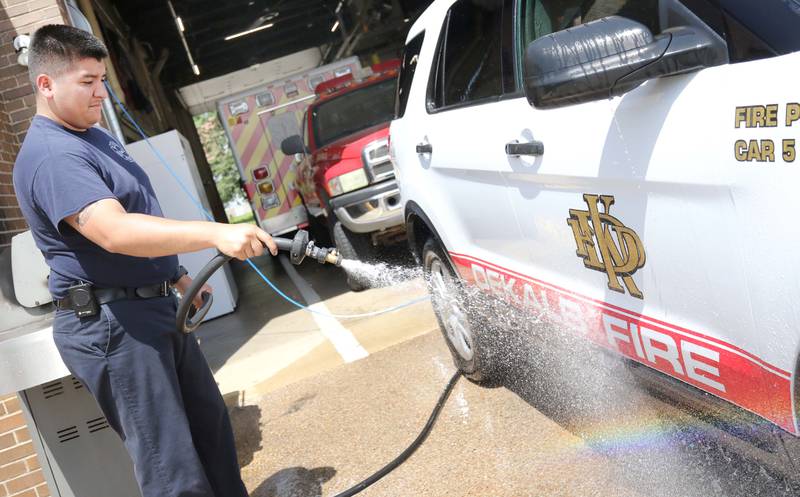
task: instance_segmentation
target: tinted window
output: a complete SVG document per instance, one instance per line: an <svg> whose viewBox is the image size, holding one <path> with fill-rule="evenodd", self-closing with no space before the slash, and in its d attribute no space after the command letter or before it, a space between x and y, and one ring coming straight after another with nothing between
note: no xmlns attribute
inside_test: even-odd
<svg viewBox="0 0 800 497"><path fill-rule="evenodd" d="M727 33L729 52L729 58L732 63L754 60L771 57L777 55L775 51L768 46L764 41L757 37L754 33L728 14L725 14L724 21Z"/></svg>
<svg viewBox="0 0 800 497"><path fill-rule="evenodd" d="M732 0L719 0L724 13L732 62L739 62L794 52L800 50L800 0L762 0L754 1Z"/></svg>
<svg viewBox="0 0 800 497"><path fill-rule="evenodd" d="M502 46L502 24L503 2L487 0L459 0L450 10L446 18L439 44L434 70L431 80L432 86L429 97L429 107L436 109L475 101L490 97L499 97L503 92L503 81L501 56Z"/></svg>
<svg viewBox="0 0 800 497"><path fill-rule="evenodd" d="M424 33L420 33L411 40L405 47L401 65L400 74L398 79L395 106L395 118L402 118L405 112L411 87L424 37Z"/></svg>
<svg viewBox="0 0 800 497"><path fill-rule="evenodd" d="M658 34L660 30L658 11L658 0L522 0L522 6L520 19L521 25L520 33L523 47L527 47L529 43L540 37L601 18L616 15L637 21L648 27L653 34Z"/></svg>
<svg viewBox="0 0 800 497"><path fill-rule="evenodd" d="M338 139L375 125L391 121L394 113L395 87L396 81L392 78L347 93L319 105L312 111L312 124L316 146L321 147Z"/></svg>

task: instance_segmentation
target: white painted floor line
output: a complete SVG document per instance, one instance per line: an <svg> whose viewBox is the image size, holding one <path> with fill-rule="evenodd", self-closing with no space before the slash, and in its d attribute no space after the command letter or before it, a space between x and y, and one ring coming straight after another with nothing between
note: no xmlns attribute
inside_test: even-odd
<svg viewBox="0 0 800 497"><path fill-rule="evenodd" d="M329 340L345 362L348 363L369 356L368 352L358 341L351 331L344 327L337 319L315 313L310 313L317 324L322 334ZM306 281L302 278L286 256L280 255L279 259L283 267L309 307L314 310L322 313L331 314L320 297Z"/></svg>

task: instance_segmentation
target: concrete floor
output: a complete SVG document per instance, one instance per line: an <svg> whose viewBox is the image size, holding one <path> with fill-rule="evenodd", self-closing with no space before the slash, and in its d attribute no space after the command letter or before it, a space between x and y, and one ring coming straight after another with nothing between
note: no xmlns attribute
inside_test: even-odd
<svg viewBox="0 0 800 497"><path fill-rule="evenodd" d="M559 382L570 377L565 371L555 382L531 382L529 377L512 378L506 387L488 389L460 379L427 441L404 465L359 495L370 497L398 496L553 497L623 496L662 497L756 496L783 497L797 494L779 476L738 452L736 441L695 417L634 388L623 364L600 353L594 357L580 357L597 377L580 386L570 378L570 388ZM437 331L386 349L367 358L285 386L231 410L244 479L253 497L311 497L332 496L354 485L395 457L417 436L445 384L454 371L447 348ZM520 368L521 375L531 374L531 369Z"/></svg>
<svg viewBox="0 0 800 497"><path fill-rule="evenodd" d="M535 336L517 341L504 358L507 375L500 388L485 388L460 379L428 440L403 466L359 495L370 496L466 496L519 497L523 496L774 497L800 495L773 467L760 464L764 454L714 425L645 392L625 363L552 330L538 330ZM242 295L238 312L203 325L197 334L229 404L244 478L252 497L329 497L355 484L398 455L419 432L454 368L428 301L387 315L340 322L369 354L366 358L348 362L320 329L320 321L276 298L252 272L235 267ZM361 313L398 304L426 292L419 282L355 294L348 291L337 269L307 263L298 269L332 313ZM280 288L298 300L302 298L282 267L268 257L258 262ZM749 432L761 428L747 425Z"/></svg>
<svg viewBox="0 0 800 497"><path fill-rule="evenodd" d="M197 332L202 348L226 399L237 399L238 404L251 395L259 395L302 378L316 374L347 362L321 330L325 326L341 326L354 337L369 354L436 329L438 325L429 302L424 301L392 313L359 319L340 319L338 323L321 323L310 314L291 305L266 286L261 278L245 264L234 261L232 267L240 292L239 304L236 312L204 323ZM358 293L350 292L340 269L307 261L297 268L301 277L307 281L331 313L349 315L360 314L391 307L428 294L422 280L415 280L392 287L373 289ZM281 265L273 257L256 258L257 265L275 285L293 299L305 305L306 301ZM404 259L398 264L409 264Z"/></svg>

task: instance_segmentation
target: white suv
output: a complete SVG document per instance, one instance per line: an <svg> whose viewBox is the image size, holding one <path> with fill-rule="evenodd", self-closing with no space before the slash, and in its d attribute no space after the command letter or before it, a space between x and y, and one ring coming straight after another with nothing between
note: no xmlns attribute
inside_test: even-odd
<svg viewBox="0 0 800 497"><path fill-rule="evenodd" d="M468 317L463 298L452 298L452 288L464 283L530 314L541 314L595 343L749 411L793 434L798 434L797 370L800 350L800 225L790 214L799 208L800 158L800 3L796 0L457 0L438 0L415 22L408 35L390 138L412 249L432 276L435 306L457 365L475 381L493 374L492 341L483 325Z"/></svg>

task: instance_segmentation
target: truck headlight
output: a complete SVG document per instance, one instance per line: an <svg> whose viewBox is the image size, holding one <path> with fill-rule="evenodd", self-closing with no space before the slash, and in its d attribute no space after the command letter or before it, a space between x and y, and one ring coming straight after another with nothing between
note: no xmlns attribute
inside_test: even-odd
<svg viewBox="0 0 800 497"><path fill-rule="evenodd" d="M363 169L358 169L333 178L328 181L328 189L331 197L336 196L367 186L369 182L365 172Z"/></svg>

